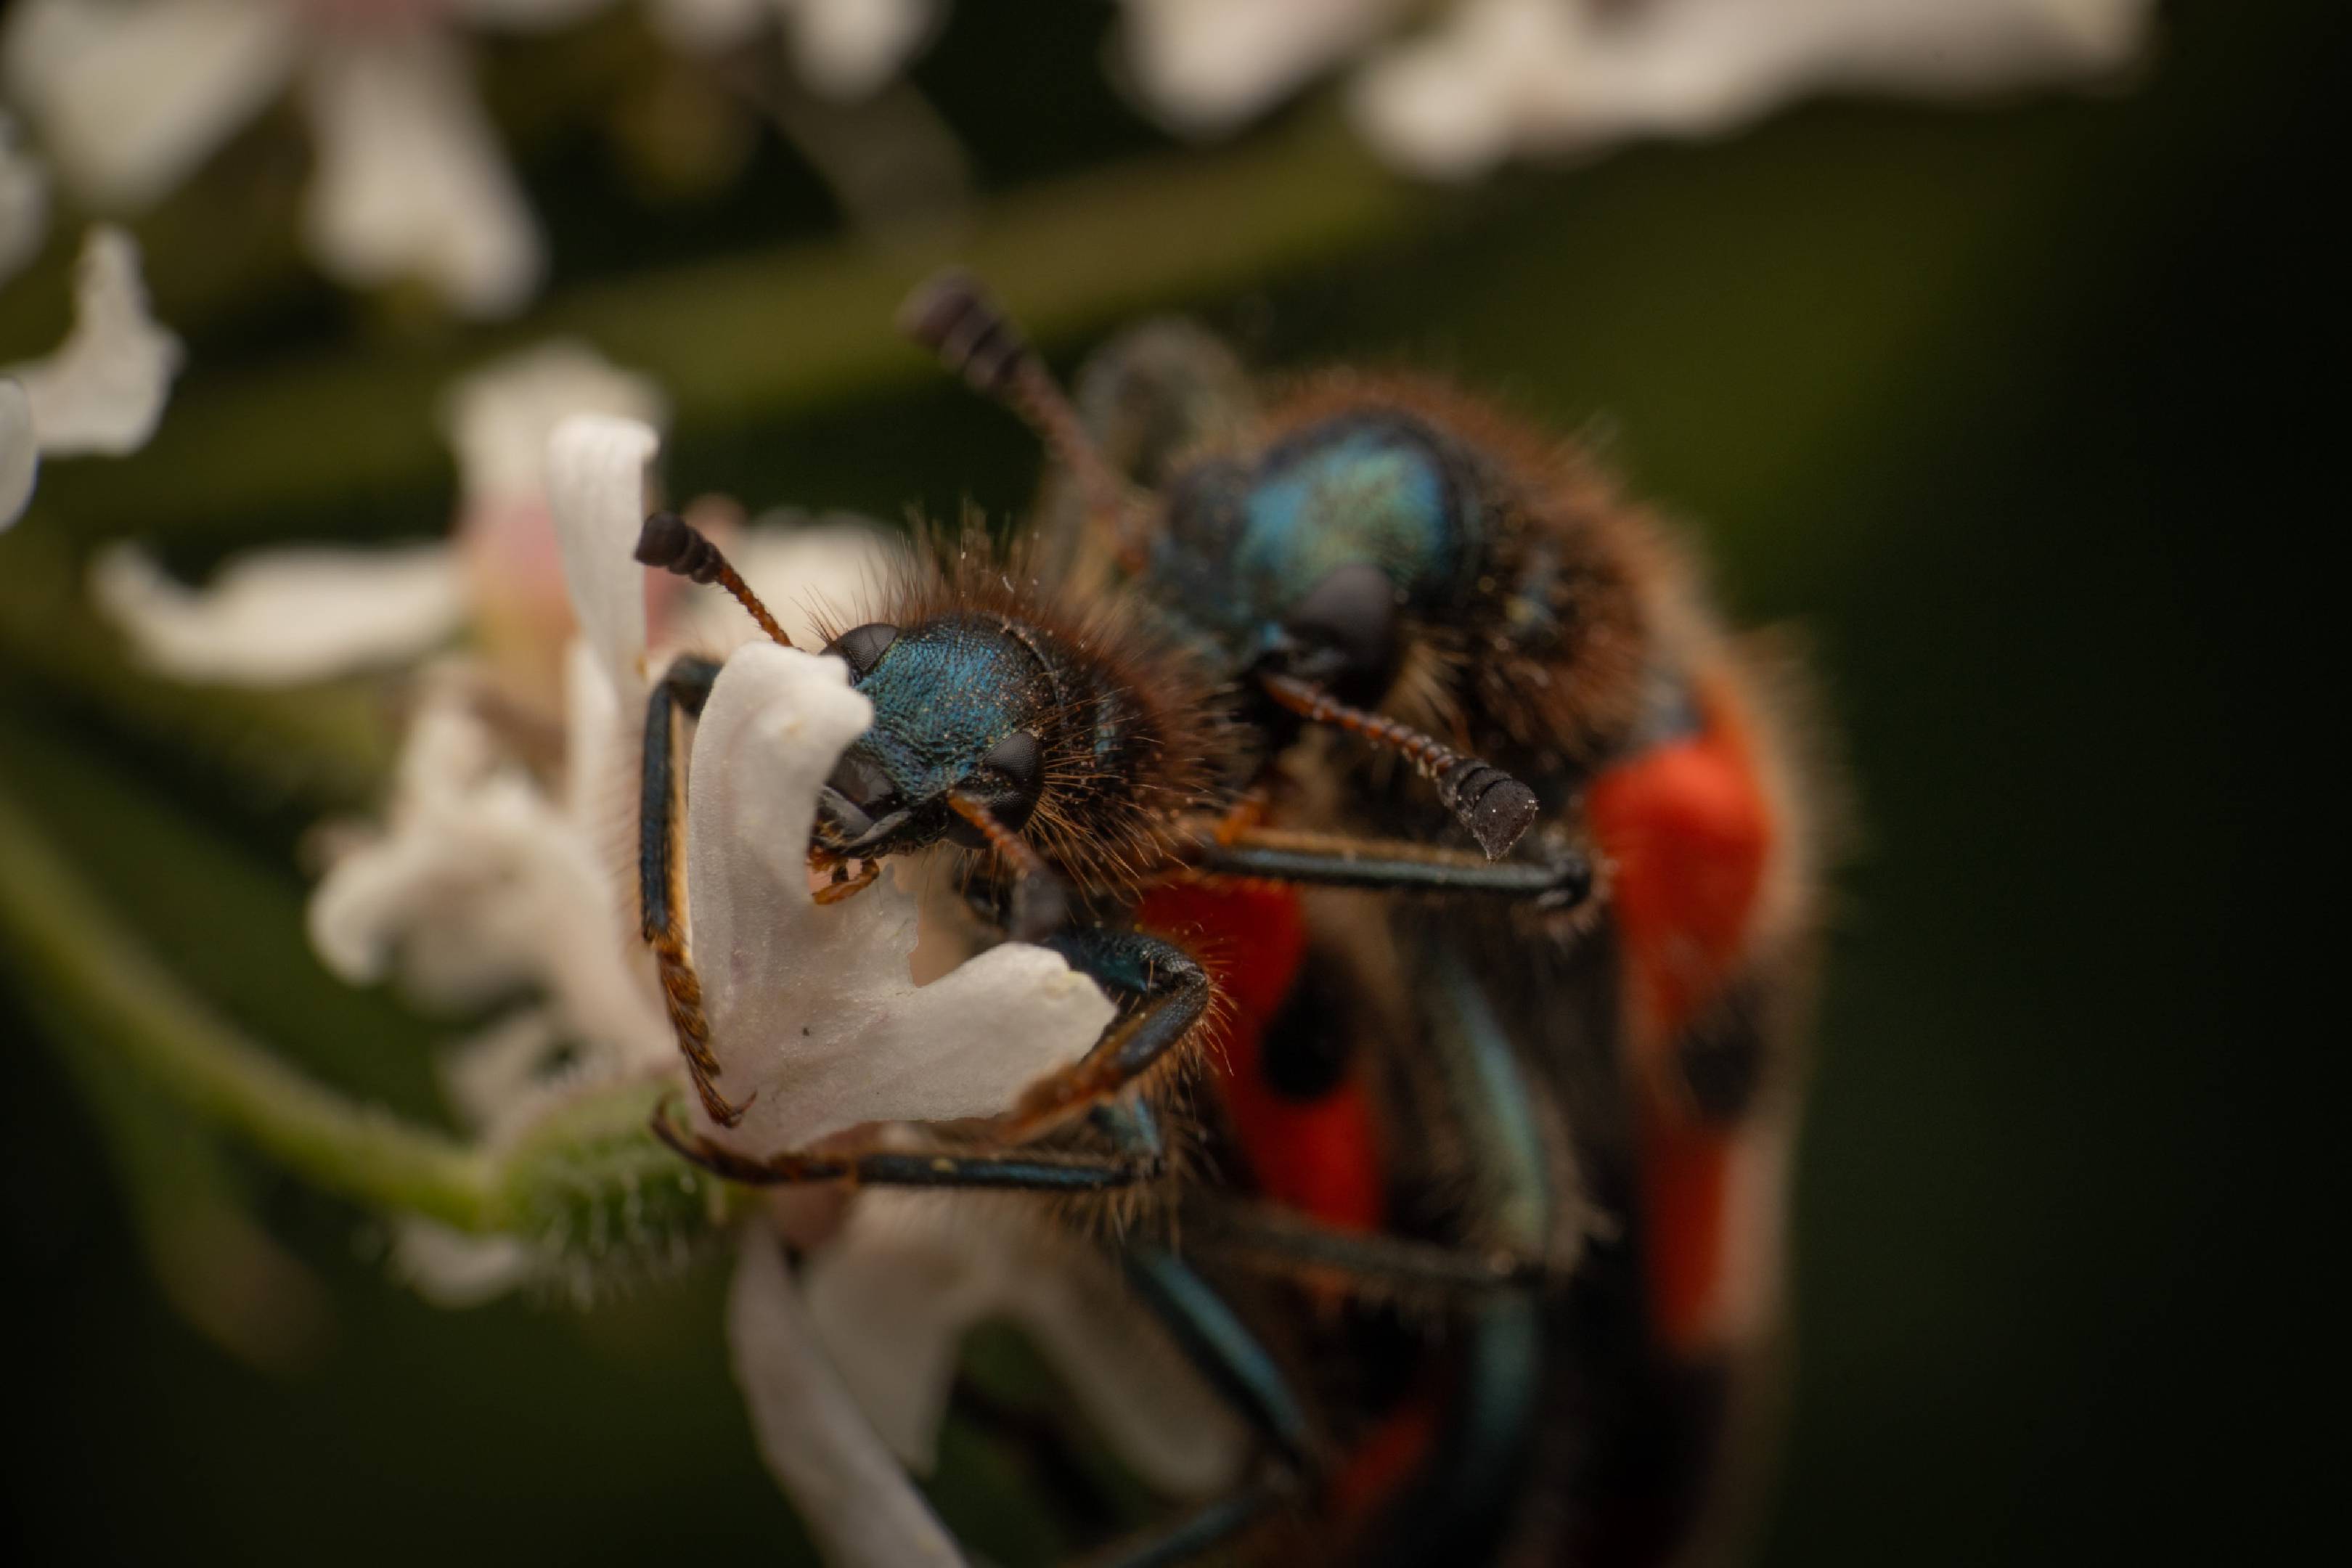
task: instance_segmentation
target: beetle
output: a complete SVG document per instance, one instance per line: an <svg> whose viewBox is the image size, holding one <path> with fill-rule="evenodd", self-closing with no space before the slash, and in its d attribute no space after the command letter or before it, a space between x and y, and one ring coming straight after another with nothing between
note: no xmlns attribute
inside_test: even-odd
<svg viewBox="0 0 2352 1568"><path fill-rule="evenodd" d="M1182 888L1145 900L1146 925L1254 933L1228 986L1265 999L1226 1026L1224 1108L1258 1191L1300 1224L1288 1252L1326 1260L1325 1279L1379 1274L1347 1236L1384 1234L1504 1259L1521 1289L1456 1299L1442 1392L1361 1413L1324 1493L1366 1561L1663 1560L1719 1519L1768 1374L1786 1174L1814 953L1828 773L1814 759L1788 662L1729 635L1690 557L1584 453L1433 379L1340 370L1255 404L1229 369L1156 328L1147 354L1114 349L1090 367L1092 425L974 279L950 271L916 291L900 319L909 335L1036 427L1064 477L1056 549L1161 623L1218 672L1259 814L1327 848L1366 834L1424 843L1467 837L1505 873L1515 844L1591 844L1602 882L1595 911L1537 889L1447 911L1400 898L1374 920L1282 890ZM1345 1028L1311 1030L1291 1003L1323 968L1354 1007ZM1210 862L1229 874L1286 868L1265 836ZM1373 873L1357 884L1421 891L1427 883Z"/></svg>

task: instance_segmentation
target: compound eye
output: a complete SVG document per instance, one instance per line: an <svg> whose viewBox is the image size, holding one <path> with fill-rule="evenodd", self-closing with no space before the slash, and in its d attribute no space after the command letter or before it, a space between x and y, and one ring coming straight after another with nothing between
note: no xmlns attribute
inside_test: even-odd
<svg viewBox="0 0 2352 1568"><path fill-rule="evenodd" d="M1395 667L1399 606L1396 587L1386 572L1368 563L1353 563L1338 566L1325 575L1289 616L1285 626L1303 653L1300 673L1356 692L1376 695L1387 683ZM1326 668L1317 668L1318 652Z"/></svg>
<svg viewBox="0 0 2352 1568"><path fill-rule="evenodd" d="M991 811L1007 828L1019 832L1034 810L1043 789L1043 745L1034 733L1017 730L1002 739L982 760L983 766L1002 777L1003 791L991 798Z"/></svg>
<svg viewBox="0 0 2352 1568"><path fill-rule="evenodd" d="M900 635L898 627L887 623L876 622L863 625L844 633L828 646L825 651L841 657L847 664L855 679L861 679L871 671Z"/></svg>

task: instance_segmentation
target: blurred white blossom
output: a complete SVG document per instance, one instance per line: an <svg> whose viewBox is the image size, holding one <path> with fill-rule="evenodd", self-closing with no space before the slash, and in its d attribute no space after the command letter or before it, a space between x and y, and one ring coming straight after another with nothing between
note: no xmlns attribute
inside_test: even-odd
<svg viewBox="0 0 2352 1568"><path fill-rule="evenodd" d="M1326 70L1360 61L1349 94L1357 122L1379 153L1402 167L1431 177L1468 178L1513 155L1568 155L1643 136L1695 137L1733 131L1797 97L1828 90L1954 97L2112 72L2133 58L2147 27L2152 0L1456 0L1434 8L1386 0L1307 0L1286 6L1244 0L1129 0L1125 44L1136 90L1176 129L1200 135L1230 131ZM1394 24L1426 17L1425 24L1392 40Z"/></svg>
<svg viewBox="0 0 2352 1568"><path fill-rule="evenodd" d="M305 231L320 264L344 282L370 286L402 278L422 279L463 313L493 317L517 310L535 289L545 267L541 237L474 89L462 26L541 29L569 22L606 0L412 0L372 5L342 0L21 0L0 37L6 84L67 184L100 209L139 211L171 192L238 129L291 86L299 88L318 150Z"/></svg>
<svg viewBox="0 0 2352 1568"><path fill-rule="evenodd" d="M1145 1480L1170 1496L1205 1497L1230 1488L1247 1452L1247 1435L1237 1415L1212 1393L1156 1322L1138 1318L1108 1261L1052 1223L1035 1205L1007 1199L877 1191L860 1196L837 1240L814 1253L805 1272L808 1303L817 1331L848 1384L896 1454L920 1473L932 1470L962 1339L982 1321L1009 1322L1020 1328L1055 1367L1091 1422Z"/></svg>
<svg viewBox="0 0 2352 1568"><path fill-rule="evenodd" d="M42 456L125 455L145 445L160 419L183 354L178 340L151 315L134 240L112 226L97 226L87 235L76 274L73 325L59 348L43 358L0 368L0 531L16 521L29 500Z"/></svg>
<svg viewBox="0 0 2352 1568"><path fill-rule="evenodd" d="M411 665L465 631L483 656L490 676L504 696L553 715L558 710L572 617L549 512L543 470L548 436L569 415L595 411L658 421L665 402L656 386L574 342L558 340L503 357L456 381L443 399L442 424L457 462L458 511L447 542L366 550L315 545L258 552L227 564L201 590L179 585L133 543L111 545L93 563L91 585L97 603L149 667L181 679L268 687L305 684L368 669Z"/></svg>
<svg viewBox="0 0 2352 1568"><path fill-rule="evenodd" d="M772 24L781 24L797 75L817 94L844 101L867 97L887 84L934 34L944 14L944 0L648 0L655 28L684 50L705 51L740 45Z"/></svg>

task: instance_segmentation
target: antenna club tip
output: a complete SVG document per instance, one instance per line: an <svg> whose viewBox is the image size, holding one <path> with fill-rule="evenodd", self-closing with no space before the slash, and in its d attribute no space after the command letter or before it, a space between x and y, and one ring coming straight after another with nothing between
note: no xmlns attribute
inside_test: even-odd
<svg viewBox="0 0 2352 1568"><path fill-rule="evenodd" d="M674 512L658 510L645 520L634 553L635 561L649 566L667 569L680 561L690 548L696 537L695 531Z"/></svg>
<svg viewBox="0 0 2352 1568"><path fill-rule="evenodd" d="M1535 822L1541 806L1532 788L1486 763L1466 759L1447 772L1440 780L1440 795L1490 859L1498 859L1509 852Z"/></svg>
<svg viewBox="0 0 2352 1568"><path fill-rule="evenodd" d="M976 309L996 313L985 289L975 275L961 266L948 266L935 272L909 291L898 314L897 324L901 334L924 346L936 349L952 331L957 324Z"/></svg>

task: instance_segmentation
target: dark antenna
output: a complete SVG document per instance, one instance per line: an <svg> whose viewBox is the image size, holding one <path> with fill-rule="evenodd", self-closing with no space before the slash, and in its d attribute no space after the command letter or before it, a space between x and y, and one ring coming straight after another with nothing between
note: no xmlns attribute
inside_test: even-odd
<svg viewBox="0 0 2352 1568"><path fill-rule="evenodd" d="M1135 570L1141 558L1128 482L1110 465L1086 430L1078 412L1017 325L972 274L958 267L936 273L909 295L898 316L902 334L930 352L976 390L1010 408L1034 431L1055 459L1071 471L1082 489L1089 518L1112 529L1123 563Z"/></svg>
<svg viewBox="0 0 2352 1568"><path fill-rule="evenodd" d="M1435 784L1440 798L1493 860L1500 858L1516 845L1538 815L1539 805L1531 788L1483 761L1455 752L1434 738L1386 717L1341 703L1318 686L1293 676L1268 673L1259 676L1262 686L1277 704L1314 723L1328 725L1402 754Z"/></svg>
<svg viewBox="0 0 2352 1568"><path fill-rule="evenodd" d="M634 552L636 561L706 584L716 583L740 603L770 638L787 648L793 646L791 639L713 542L674 512L660 511L647 517Z"/></svg>
<svg viewBox="0 0 2352 1568"><path fill-rule="evenodd" d="M957 815L979 831L991 846L1016 872L1008 932L1016 941L1036 942L1056 931L1066 920L1066 900L1060 879L1032 845L1003 824L980 798L958 792L948 795L948 805Z"/></svg>

